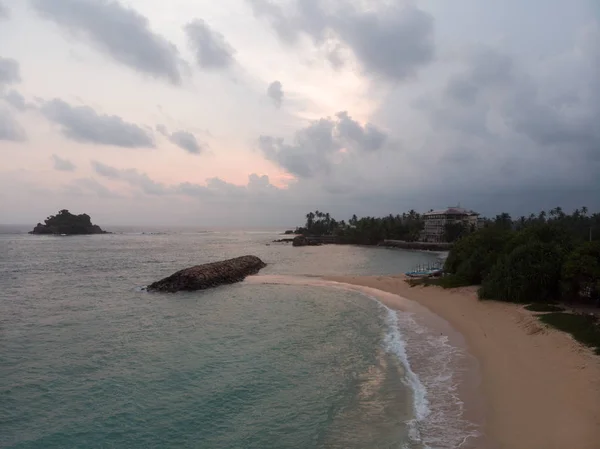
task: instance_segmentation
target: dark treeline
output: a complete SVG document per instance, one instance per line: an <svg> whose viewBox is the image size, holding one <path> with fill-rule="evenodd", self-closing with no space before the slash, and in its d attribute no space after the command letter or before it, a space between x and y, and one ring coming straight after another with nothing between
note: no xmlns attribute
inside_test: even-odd
<svg viewBox="0 0 600 449"><path fill-rule="evenodd" d="M587 298L597 302L600 295L600 213L589 213L587 208L583 207L567 214L559 206L548 212L544 211L515 219L506 213L484 219L481 228L477 229L456 223L446 226L446 236L449 241L456 241L444 266L447 272L454 275L454 284L467 285L481 285L480 296L484 298L518 302L546 302ZM295 229L298 234L318 236L330 235L339 237L339 243L364 244L376 244L385 239L417 241L424 226L424 216L412 210L401 215L391 215L379 218L371 217L357 218L355 214L347 221L337 221L327 213L318 211L307 214L305 226Z"/></svg>
<svg viewBox="0 0 600 449"><path fill-rule="evenodd" d="M296 233L308 236L322 236L329 235L338 237L341 243L373 245L387 239L411 241L417 241L424 226L423 216L412 210L401 215L391 215L379 218L373 217L358 218L355 214L346 222L345 220L337 221L328 214L319 211L311 212L306 215L306 222L304 226L296 229Z"/></svg>
<svg viewBox="0 0 600 449"><path fill-rule="evenodd" d="M570 313L550 303L560 302L576 306L600 306L600 213L589 214L587 208L583 207L569 214L559 207L515 219L506 213L481 221L477 229L460 223L446 225L445 238L454 243L444 266L445 275L436 281L438 285L449 287L468 285L479 285L479 298L522 303L539 303L528 306L532 310L543 312L538 316L544 323L570 333L579 341L593 348L600 355L600 321L596 315ZM358 219L355 215L347 222L334 220L329 214L317 212L306 215L306 225L296 231L305 235L338 235L340 243L376 244L385 239L417 241L424 226L424 217L414 211L405 214L380 218L368 217Z"/></svg>
<svg viewBox="0 0 600 449"><path fill-rule="evenodd" d="M491 299L514 302L530 302L583 301L598 305L600 297L600 213L588 214L587 208L583 207L568 215L559 208L514 220L507 214L500 214L492 220L487 220L484 228L464 236L457 241L451 250L444 269L454 276L454 284L480 285L479 296L483 299Z"/></svg>
<svg viewBox="0 0 600 449"><path fill-rule="evenodd" d="M306 221L304 226L296 228L296 233L308 236L338 236L343 243L366 244L376 244L386 239L395 240L418 241L424 226L424 216L412 210L407 213L382 217L368 217L358 218L355 214L348 220L338 221L329 214L317 211L306 214ZM589 214L587 208L576 209L572 214L568 215L559 207L548 212L544 211L514 219L507 213L500 214L493 218L483 218L483 227L518 231L528 227L544 224L559 224L577 239L590 240L600 240L600 213ZM477 229L458 223L448 223L445 228L445 241L454 242L473 233Z"/></svg>

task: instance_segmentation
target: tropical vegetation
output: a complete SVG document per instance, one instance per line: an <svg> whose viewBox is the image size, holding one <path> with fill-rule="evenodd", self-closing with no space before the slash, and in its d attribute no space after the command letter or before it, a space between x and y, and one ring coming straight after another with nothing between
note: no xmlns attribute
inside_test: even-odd
<svg viewBox="0 0 600 449"><path fill-rule="evenodd" d="M448 288L470 285L479 285L479 298L520 303L533 303L526 308L539 314L540 319L546 324L571 333L575 339L600 351L600 323L596 315L570 313L556 303L571 306L594 308L600 306L600 213L590 214L585 206L567 215L560 207L515 219L506 212L484 220L482 228L474 229L457 222L446 227L446 240L454 242L444 265L445 277L413 281L412 285L436 285ZM423 216L414 211L380 218L371 217L357 218L355 214L350 220L338 222L327 213L317 212L306 214L306 225L295 230L305 235L337 235L339 243L376 244L385 239L417 241L424 226Z"/></svg>
<svg viewBox="0 0 600 449"><path fill-rule="evenodd" d="M424 224L422 215L413 210L401 215L390 215L379 218L367 216L359 219L355 214L348 221L342 220L338 222L327 213L317 211L306 214L306 221L305 225L296 229L297 234L316 236L337 236L340 243L361 244L369 245L376 244L386 239L411 241L417 241Z"/></svg>

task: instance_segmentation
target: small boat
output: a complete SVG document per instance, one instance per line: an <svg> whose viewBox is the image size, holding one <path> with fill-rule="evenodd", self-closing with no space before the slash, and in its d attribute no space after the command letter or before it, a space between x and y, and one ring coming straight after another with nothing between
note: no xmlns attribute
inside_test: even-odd
<svg viewBox="0 0 600 449"><path fill-rule="evenodd" d="M443 273L443 267L441 263L434 263L436 264L419 265L413 270L403 273L407 276L412 277L421 277L438 276Z"/></svg>

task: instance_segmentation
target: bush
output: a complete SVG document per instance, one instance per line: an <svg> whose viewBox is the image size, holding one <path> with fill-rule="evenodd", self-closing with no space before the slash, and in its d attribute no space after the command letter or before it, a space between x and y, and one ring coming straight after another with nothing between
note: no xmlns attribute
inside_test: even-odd
<svg viewBox="0 0 600 449"><path fill-rule="evenodd" d="M568 255L562 270L562 290L565 297L571 299L587 296L591 300L597 300L600 295L600 242L586 242L578 247Z"/></svg>
<svg viewBox="0 0 600 449"><path fill-rule="evenodd" d="M560 273L564 256L562 248L554 244L534 241L527 244L519 246L506 256L502 256L482 283L479 293L480 298L514 302L551 302L559 297L560 291Z"/></svg>
<svg viewBox="0 0 600 449"><path fill-rule="evenodd" d="M596 353L600 355L600 328L597 317L588 315L572 314L560 312L546 314L540 315L539 318L542 322L560 330L570 333L576 340L585 345L594 348Z"/></svg>
<svg viewBox="0 0 600 449"><path fill-rule="evenodd" d="M504 250L506 244L513 232L492 227L483 229L467 236L456 242L449 254L444 267L445 271L455 275L472 285L480 284L490 271Z"/></svg>
<svg viewBox="0 0 600 449"><path fill-rule="evenodd" d="M462 287L471 285L468 281L455 275L447 275L440 277L429 277L407 279L407 283L412 287L417 286L438 286L446 289Z"/></svg>
<svg viewBox="0 0 600 449"><path fill-rule="evenodd" d="M561 312L565 310L564 308L556 305L550 304L536 303L538 304L532 304L525 306L525 309L530 311L539 312Z"/></svg>

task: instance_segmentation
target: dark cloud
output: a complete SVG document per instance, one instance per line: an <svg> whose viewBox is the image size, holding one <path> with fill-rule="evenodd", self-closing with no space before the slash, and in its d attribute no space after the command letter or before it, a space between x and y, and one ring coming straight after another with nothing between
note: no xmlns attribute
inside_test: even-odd
<svg viewBox="0 0 600 449"><path fill-rule="evenodd" d="M415 7L408 6L401 8L394 8L383 13L368 12L362 13L357 12L341 19L335 28L342 41L351 48L357 58L362 64L366 72L382 75L390 79L404 79L413 75L417 69L426 65L432 60L434 55L433 18L427 13Z"/></svg>
<svg viewBox="0 0 600 449"><path fill-rule="evenodd" d="M202 148L197 141L194 135L186 131L177 131L172 133L170 137L171 142L190 153L195 154L201 154Z"/></svg>
<svg viewBox="0 0 600 449"><path fill-rule="evenodd" d="M10 18L10 12L8 8L1 2L0 3L0 20Z"/></svg>
<svg viewBox="0 0 600 449"><path fill-rule="evenodd" d="M340 44L350 49L362 66L365 72L394 80L400 80L413 76L416 70L432 61L435 50L433 31L434 27L433 16L414 6L381 5L360 10L347 1L337 2L324 2L316 0L295 0L295 12L285 13L280 6L265 0L248 0L256 16L268 20L282 40L288 43L296 42L301 33L310 36L317 45L335 49L328 51L328 58L334 67L338 68L344 63L340 56Z"/></svg>
<svg viewBox="0 0 600 449"><path fill-rule="evenodd" d="M324 118L313 122L308 126L296 132L292 144L286 144L283 139L267 136L260 136L258 145L268 159L275 162L290 173L301 178L309 178L330 173L334 156L351 153L370 152L380 149L386 140L386 135L371 124L363 126L354 120L345 111L337 114L335 118Z"/></svg>
<svg viewBox="0 0 600 449"><path fill-rule="evenodd" d="M138 125L126 122L121 117L113 115L99 114L89 106L72 106L59 99L54 99L43 104L40 110L45 117L61 126L62 133L68 138L77 142L133 148L138 147L154 147L154 141L151 135Z"/></svg>
<svg viewBox="0 0 600 449"><path fill-rule="evenodd" d="M74 33L85 38L98 49L116 61L142 73L167 80L174 84L179 84L181 80L180 67L181 63L177 48L170 42L150 29L148 18L114 0L29 0L41 16Z"/></svg>
<svg viewBox="0 0 600 449"><path fill-rule="evenodd" d="M224 37L221 33L210 28L208 24L202 19L195 19L184 27L190 46L193 51L198 65L204 69L225 69L229 67L233 64L235 51L226 41Z"/></svg>
<svg viewBox="0 0 600 449"><path fill-rule="evenodd" d="M19 111L24 111L30 106L26 102L24 97L20 93L13 89L11 89L8 93L4 94L2 98L13 107Z"/></svg>
<svg viewBox="0 0 600 449"><path fill-rule="evenodd" d="M169 139L170 142L178 146L188 152L192 154L200 154L204 149L205 145L200 144L192 133L182 130L169 133L167 129L164 125L157 125L156 128L158 132L159 132Z"/></svg>
<svg viewBox="0 0 600 449"><path fill-rule="evenodd" d="M21 142L26 140L26 134L24 130L21 126L16 120L10 112L0 107L0 140L17 142Z"/></svg>
<svg viewBox="0 0 600 449"><path fill-rule="evenodd" d="M52 157L54 169L60 171L66 171L71 172L75 170L76 166L70 161L66 159L61 158L53 153Z"/></svg>
<svg viewBox="0 0 600 449"><path fill-rule="evenodd" d="M336 127L340 141L346 145L358 151L375 151L381 148L387 139L387 135L368 122L364 127L350 117L346 111L342 111L337 114L338 122Z"/></svg>
<svg viewBox="0 0 600 449"><path fill-rule="evenodd" d="M254 15L257 17L265 18L273 28L281 40L288 43L294 43L298 37L298 32L297 27L292 25L292 20L286 15L278 4L273 3L269 0L247 0L252 8Z"/></svg>
<svg viewBox="0 0 600 449"><path fill-rule="evenodd" d="M490 48L478 48L472 53L468 59L468 68L462 72L450 78L445 89L445 94L450 98L465 105L472 104L476 101L480 92L491 89L497 90L501 90L510 86L516 79L517 75L515 71L514 61L510 56L496 49Z"/></svg>
<svg viewBox="0 0 600 449"><path fill-rule="evenodd" d="M20 82L21 80L19 63L15 60L10 58L4 58L0 57L0 86L3 84L11 84Z"/></svg>
<svg viewBox="0 0 600 449"><path fill-rule="evenodd" d="M432 202L432 207L445 206L459 201L484 213L497 213L504 209L516 215L562 204L566 209L584 205L600 207L600 122L600 30L593 28L582 33L571 49L539 60L521 59L501 48L479 47L466 53L461 70L449 75L439 91L431 90L417 102L418 106L408 111L399 103L405 96L390 95L383 111L376 118L390 127L402 119L402 129L409 130L414 123L419 130L403 151L396 154L389 152L379 165L398 169L397 180L388 176L391 171L369 166L359 167L360 173L368 179L378 179L375 189L383 196L387 192L419 189L419 203ZM422 173L427 173L427 182L423 182ZM420 111L427 120L424 124Z"/></svg>
<svg viewBox="0 0 600 449"><path fill-rule="evenodd" d="M282 102L284 95L281 82L276 80L269 84L267 90L267 94L272 100L276 107L281 107Z"/></svg>

